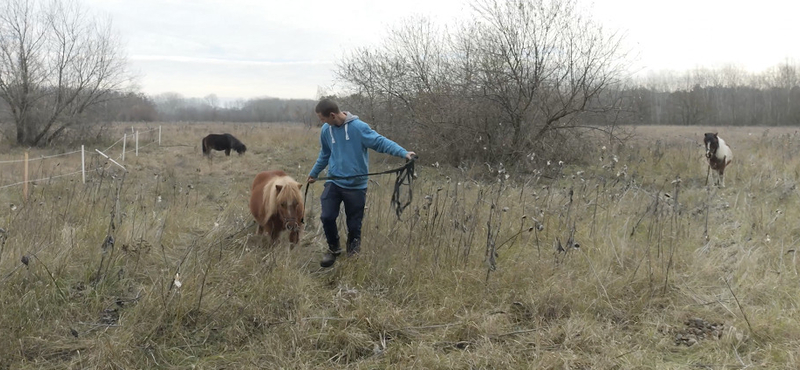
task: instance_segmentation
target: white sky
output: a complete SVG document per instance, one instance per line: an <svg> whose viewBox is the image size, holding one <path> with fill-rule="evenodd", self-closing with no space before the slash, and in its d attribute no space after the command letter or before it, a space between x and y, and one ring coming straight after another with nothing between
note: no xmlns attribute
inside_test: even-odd
<svg viewBox="0 0 800 370"><path fill-rule="evenodd" d="M85 0L85 6L111 17L125 44L132 70L138 74L142 92L153 95L165 92L177 92L186 97L202 97L213 93L225 100L263 96L314 99L320 87L330 92L338 89L333 74L334 63L350 48L377 44L386 36L389 27L408 15L427 15L443 23L458 17L464 19L470 10L470 0L334 0ZM635 69L641 73L666 69L681 71L699 66L717 67L730 62L757 73L788 59L800 63L800 1L788 0L731 1L727 0L674 0L657 2L645 0L581 0L595 18L610 28L625 31L627 43L638 57Z"/></svg>

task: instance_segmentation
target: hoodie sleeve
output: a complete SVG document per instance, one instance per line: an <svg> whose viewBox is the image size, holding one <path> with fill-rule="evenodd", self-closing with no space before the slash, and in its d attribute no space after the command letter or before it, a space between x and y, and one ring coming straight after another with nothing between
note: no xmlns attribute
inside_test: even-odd
<svg viewBox="0 0 800 370"><path fill-rule="evenodd" d="M330 129L325 127L321 131L320 135L320 139L321 147L318 157L315 164L308 175L313 178L317 178L321 171L327 167L331 152L329 144L326 138L326 129Z"/></svg>
<svg viewBox="0 0 800 370"><path fill-rule="evenodd" d="M362 136L363 142L365 146L378 152L392 155L403 158L407 155L407 151L395 142L379 134L375 131L367 124L362 121L358 128Z"/></svg>

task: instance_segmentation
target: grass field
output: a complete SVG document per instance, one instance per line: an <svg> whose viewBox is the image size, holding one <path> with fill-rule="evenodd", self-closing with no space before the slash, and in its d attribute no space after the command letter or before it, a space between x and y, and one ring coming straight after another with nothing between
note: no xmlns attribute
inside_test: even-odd
<svg viewBox="0 0 800 370"><path fill-rule="evenodd" d="M794 128L639 127L628 144L584 148L587 164L559 163L555 157L541 175L519 178L485 167L482 182L468 178L462 169L434 167L422 148L410 148L421 154L413 201L399 221L390 205L394 176L376 177L370 184L360 257L340 259L331 270L318 267L325 241L318 221L320 184L311 185L304 233L298 246L290 250L285 235L276 247L253 235L248 205L250 182L260 170L281 169L303 182L318 152L318 131L291 125L163 124L162 146L149 145L136 156L126 153L126 172L94 155L87 160L92 170L85 185L78 174L32 185L27 203L18 185L0 190L0 352L0 368L176 368L553 369L681 369L800 368L800 282L796 252L800 244L800 137ZM701 133L718 131L733 149L734 159L726 174L726 188L707 187ZM232 132L248 146L246 155L227 157L216 151L212 162L200 156L200 139L210 132ZM39 163L41 175L67 173L81 164L71 157ZM402 166L402 159L372 154L372 171ZM0 186L18 181L20 166L0 164ZM0 148L0 161L18 159L22 153L8 146ZM56 152L31 150L31 159Z"/></svg>

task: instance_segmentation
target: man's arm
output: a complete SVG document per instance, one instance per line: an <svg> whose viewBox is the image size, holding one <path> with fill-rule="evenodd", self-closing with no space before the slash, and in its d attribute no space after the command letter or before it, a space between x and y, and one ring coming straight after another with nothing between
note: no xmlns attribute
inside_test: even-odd
<svg viewBox="0 0 800 370"><path fill-rule="evenodd" d="M308 181L309 183L313 183L321 172L323 170L327 167L331 152L329 145L325 139L326 137L323 129L320 135L321 148L317 159L309 174Z"/></svg>
<svg viewBox="0 0 800 370"><path fill-rule="evenodd" d="M369 148L381 153L391 154L392 155L403 158L410 159L409 153L414 154L413 152L409 152L393 141L379 134L365 123L359 129L362 135L364 145Z"/></svg>

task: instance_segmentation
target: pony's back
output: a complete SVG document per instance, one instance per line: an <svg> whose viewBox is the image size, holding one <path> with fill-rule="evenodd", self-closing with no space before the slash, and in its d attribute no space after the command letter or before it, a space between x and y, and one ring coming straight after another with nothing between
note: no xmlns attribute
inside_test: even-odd
<svg viewBox="0 0 800 370"><path fill-rule="evenodd" d="M731 149L725 142L721 137L718 137L719 147L717 150L716 156L720 159L725 159L726 163L727 164L731 163L733 156Z"/></svg>

